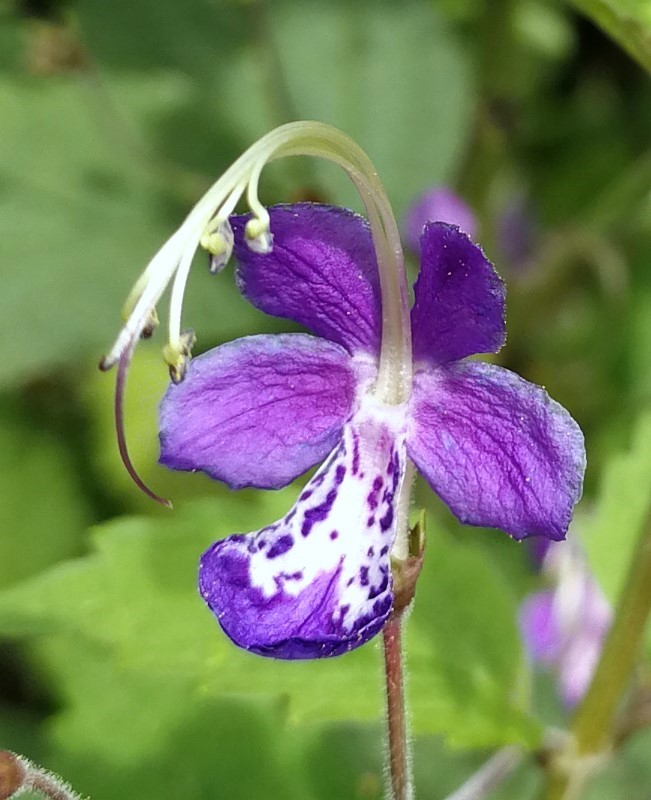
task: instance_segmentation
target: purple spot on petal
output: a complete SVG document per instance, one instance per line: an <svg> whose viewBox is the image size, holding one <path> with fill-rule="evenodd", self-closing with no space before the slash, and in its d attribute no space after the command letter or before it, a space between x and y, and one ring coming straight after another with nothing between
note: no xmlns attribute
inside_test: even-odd
<svg viewBox="0 0 651 800"><path fill-rule="evenodd" d="M291 535L284 535L279 538L269 550L267 554L267 559L272 559L284 554L294 545L294 541Z"/></svg>
<svg viewBox="0 0 651 800"><path fill-rule="evenodd" d="M369 570L368 566L362 566L359 573L360 575L360 583L363 587L369 585Z"/></svg>
<svg viewBox="0 0 651 800"><path fill-rule="evenodd" d="M305 501L311 497L313 493L312 490L305 490L300 496L299 501Z"/></svg>
<svg viewBox="0 0 651 800"><path fill-rule="evenodd" d="M316 523L325 520L330 512L337 496L337 489L332 489L328 494L325 501L319 505L307 510L305 513L301 529L301 533L304 537L308 536Z"/></svg>
<svg viewBox="0 0 651 800"><path fill-rule="evenodd" d="M340 486L343 481L346 473L346 467L342 464L337 466L335 474L335 484Z"/></svg>
<svg viewBox="0 0 651 800"><path fill-rule="evenodd" d="M338 531L334 530L330 532L330 539L333 540L337 539L339 534L338 535Z"/></svg>
<svg viewBox="0 0 651 800"><path fill-rule="evenodd" d="M367 527L372 527L375 523L375 518L376 517L372 516L368 518L367 523Z"/></svg>
<svg viewBox="0 0 651 800"><path fill-rule="evenodd" d="M385 532L390 528L393 522L394 514L392 505L391 507L390 505L386 512L385 516L380 519L380 526L382 531Z"/></svg>
<svg viewBox="0 0 651 800"><path fill-rule="evenodd" d="M368 548L367 555L370 558L374 556L374 547L372 546Z"/></svg>
<svg viewBox="0 0 651 800"><path fill-rule="evenodd" d="M360 463L359 438L357 434L353 434L353 453L352 474L357 475L359 469Z"/></svg>
<svg viewBox="0 0 651 800"><path fill-rule="evenodd" d="M371 587L368 597L370 600L385 592L388 587L389 580L388 575L385 575L378 587Z"/></svg>
<svg viewBox="0 0 651 800"><path fill-rule="evenodd" d="M380 556L386 556L389 551L389 547L390 546L386 545L382 547L380 551Z"/></svg>

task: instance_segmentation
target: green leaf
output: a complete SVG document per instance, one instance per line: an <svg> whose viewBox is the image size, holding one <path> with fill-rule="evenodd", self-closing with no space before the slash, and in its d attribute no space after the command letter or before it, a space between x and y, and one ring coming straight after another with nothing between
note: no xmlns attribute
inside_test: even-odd
<svg viewBox="0 0 651 800"><path fill-rule="evenodd" d="M64 444L5 401L0 407L0 518L3 522L3 534L0 538L0 587L4 588L38 572L57 561L76 555L81 551L84 534L90 518L87 503L81 488L75 466Z"/></svg>
<svg viewBox="0 0 651 800"><path fill-rule="evenodd" d="M647 70L651 71L651 4L646 0L571 0L574 6L601 27Z"/></svg>
<svg viewBox="0 0 651 800"><path fill-rule="evenodd" d="M282 54L282 68L293 107L301 117L332 123L356 139L372 159L399 216L418 193L438 183L449 181L465 144L464 131L469 130L473 99L468 64L452 31L442 20L432 3L415 0L402 4L384 2L324 3L313 0L302 3L275 3L272 24L275 45ZM358 203L347 184L336 181L339 176L330 169L318 173L336 198ZM304 35L307 26L320 32L318 37Z"/></svg>
<svg viewBox="0 0 651 800"><path fill-rule="evenodd" d="M651 494L651 411L640 415L634 430L630 449L612 459L605 469L594 515L583 519L578 528L587 552L590 565L609 600L613 603L617 602L646 515Z"/></svg>
<svg viewBox="0 0 651 800"><path fill-rule="evenodd" d="M291 505L293 489L278 493L256 495L257 503L245 508L236 496L218 503L206 501L192 505L165 522L137 518L120 520L97 529L94 536L95 552L86 558L64 565L0 597L0 633L11 635L58 633L77 636L104 652L115 668L158 680L183 680L208 699L227 695L287 699L290 722L328 720L371 720L379 718L383 706L378 666L378 646L371 644L339 659L310 662L280 662L261 659L236 649L224 636L200 600L195 588L198 556L214 537L260 525L280 516ZM437 538L430 543L429 560L407 638L413 699L412 720L415 733L443 733L457 745L495 745L514 740L529 745L537 741L538 727L523 712L513 690L519 668L520 648L515 622L515 601L481 551Z"/></svg>
<svg viewBox="0 0 651 800"><path fill-rule="evenodd" d="M294 742L287 736L284 708L282 703L231 697L210 698L182 677L131 670L107 657L104 649L78 636L56 635L39 644L37 654L51 690L54 686L63 709L51 718L47 727L49 754L47 766L71 782L79 792L96 800L111 800L115 797L177 800L228 795L229 800L249 800L260 797L282 800L302 800L301 777L292 770Z"/></svg>
<svg viewBox="0 0 651 800"><path fill-rule="evenodd" d="M172 216L164 208L164 188L179 182L178 171L165 172L149 149L125 141L120 104L138 106L141 117L182 106L193 90L175 75L114 79L120 101L116 112L112 97L80 80L62 77L11 79L0 74L0 105L3 110L3 152L0 156L0 238L3 242L2 293L0 297L0 338L12 344L4 353L0 388L45 370L52 371L61 364L91 357L94 361L108 349L121 324L120 311L131 286L155 252L178 225L191 202L187 196L181 207L176 198ZM214 281L206 270L192 277L185 317L197 329L203 347L214 338L232 338L265 327L264 317L241 298L229 273Z"/></svg>

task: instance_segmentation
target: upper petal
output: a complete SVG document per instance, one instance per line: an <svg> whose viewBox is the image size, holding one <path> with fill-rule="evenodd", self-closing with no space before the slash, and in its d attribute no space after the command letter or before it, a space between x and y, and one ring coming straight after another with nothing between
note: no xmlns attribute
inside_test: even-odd
<svg viewBox="0 0 651 800"><path fill-rule="evenodd" d="M269 254L254 253L247 245L243 231L249 215L230 217L235 237L234 253L239 263L236 276L241 293L256 307L269 314L293 320L313 332L347 348L349 352L360 351L378 354L381 330L381 308L378 269L369 226L364 218L346 209L310 203L269 207L273 249Z"/></svg>
<svg viewBox="0 0 651 800"><path fill-rule="evenodd" d="M404 474L405 458L404 433L397 430L388 416L384 419L360 413L345 427L343 439L283 519L255 533L235 535L217 542L202 556L199 581L202 595L226 633L237 645L258 654L282 659L306 659L339 655L364 643L380 630L392 609L393 597L389 556L396 529L396 510Z"/></svg>
<svg viewBox="0 0 651 800"><path fill-rule="evenodd" d="M352 412L362 367L358 360L356 368L347 352L341 346L304 334L281 334L246 337L216 348L192 360L185 378L180 384L171 384L160 404L160 463L178 470L201 470L233 487L280 488L325 457L340 438L343 424Z"/></svg>
<svg viewBox="0 0 651 800"><path fill-rule="evenodd" d="M409 454L432 487L461 521L468 524L501 528L517 539L538 534L554 539L563 539L570 521L573 507L581 495L585 463L584 436L571 416L541 388L500 367L474 362L422 371L415 375L408 438Z"/></svg>
<svg viewBox="0 0 651 800"><path fill-rule="evenodd" d="M406 244L413 253L419 254L421 244L421 236L424 226L429 222L441 221L457 226L469 236L474 239L477 228L477 221L473 211L465 201L445 186L437 186L427 190L417 197L406 212L403 226Z"/></svg>
<svg viewBox="0 0 651 800"><path fill-rule="evenodd" d="M421 266L419 275L414 287L415 299L411 314L414 361L441 364L459 360L469 355L480 353L497 352L505 343L505 288L503 282L478 246L457 227L440 222L426 224L421 237Z"/></svg>

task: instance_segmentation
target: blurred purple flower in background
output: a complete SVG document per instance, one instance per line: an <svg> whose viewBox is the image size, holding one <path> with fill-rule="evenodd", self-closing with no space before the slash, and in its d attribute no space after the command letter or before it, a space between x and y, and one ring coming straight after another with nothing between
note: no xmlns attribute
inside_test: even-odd
<svg viewBox="0 0 651 800"><path fill-rule="evenodd" d="M479 247L454 225L429 222L420 233L421 264L411 316L414 383L406 403L386 404L375 395L382 327L382 306L377 261L367 220L344 209L304 203L269 208L273 249L257 253L246 243L246 217L231 217L239 289L261 311L296 321L316 335L300 333L250 336L218 347L191 361L185 379L169 386L160 411L161 462L174 469L203 471L234 488L249 486L275 490L326 459L284 518L254 533L234 535L215 543L201 558L200 591L226 633L240 646L262 655L291 659L333 656L354 649L379 632L391 612L394 597L390 563L399 517L405 525L410 489L403 494L403 477L410 458L433 489L463 523L501 528L517 539L532 535L563 539L582 487L585 458L583 435L571 416L539 387L498 366L465 360L467 356L498 351L505 341L504 284Z"/></svg>
<svg viewBox="0 0 651 800"><path fill-rule="evenodd" d="M403 229L405 241L410 251L417 255L420 251L420 239L423 228L428 222L440 221L457 226L473 240L477 231L477 221L474 213L468 204L448 188L443 186L438 186L425 191L408 207L403 223Z"/></svg>
<svg viewBox="0 0 651 800"><path fill-rule="evenodd" d="M549 543L542 564L543 571L554 587L529 595L520 608L520 628L526 648L533 661L551 668L556 676L559 693L566 707L571 707L580 701L590 685L613 614L612 609L589 570L579 545L572 541Z"/></svg>
<svg viewBox="0 0 651 800"><path fill-rule="evenodd" d="M497 226L497 239L500 255L506 265L515 270L526 266L535 250L537 234L537 228L536 219L531 204L524 194L514 194L499 216Z"/></svg>

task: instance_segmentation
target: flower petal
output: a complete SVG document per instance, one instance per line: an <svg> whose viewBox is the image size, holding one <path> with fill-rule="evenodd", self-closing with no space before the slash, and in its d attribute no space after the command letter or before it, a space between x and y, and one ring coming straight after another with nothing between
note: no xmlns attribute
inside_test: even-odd
<svg viewBox="0 0 651 800"><path fill-rule="evenodd" d="M389 556L396 530L396 508L404 474L405 458L404 433L397 433L390 417L359 414L345 427L343 439L283 519L255 533L235 535L215 543L202 557L199 581L201 593L227 635L239 646L261 655L284 659L308 659L340 655L363 644L381 629L391 610L393 598Z"/></svg>
<svg viewBox="0 0 651 800"><path fill-rule="evenodd" d="M555 662L564 643L554 615L554 592L549 589L532 594L525 598L520 608L519 617L519 624L522 638L528 653L533 660L550 665Z"/></svg>
<svg viewBox="0 0 651 800"><path fill-rule="evenodd" d="M375 354L379 352L381 325L381 311L378 268L369 227L365 219L346 209L316 204L301 203L269 208L273 248L269 254L254 253L245 241L244 228L249 216L233 216L231 222L235 237L234 253L239 263L236 276L241 292L252 304L266 313L295 321L314 333L344 346L352 353L359 350Z"/></svg>
<svg viewBox="0 0 651 800"><path fill-rule="evenodd" d="M405 241L410 250L416 254L420 253L421 239L421 234L426 223L438 221L448 223L457 226L470 237L474 239L477 228L477 221L473 211L465 201L445 186L437 186L427 190L417 197L407 210L403 224Z"/></svg>
<svg viewBox="0 0 651 800"><path fill-rule="evenodd" d="M353 411L358 380L362 378L363 366L359 359L354 360L338 345L304 334L281 334L246 337L216 348L192 360L182 383L170 385L160 405L160 463L177 470L201 470L233 487L280 488L325 457L340 438L342 427Z"/></svg>
<svg viewBox="0 0 651 800"><path fill-rule="evenodd" d="M571 416L541 388L500 367L474 362L427 370L416 374L410 412L408 443L409 454L434 490L463 523L501 528L517 539L539 534L555 540L564 538L575 504L581 496L585 462L583 434Z"/></svg>
<svg viewBox="0 0 651 800"><path fill-rule="evenodd" d="M505 289L502 281L479 247L472 242L458 227L436 221L425 226L421 239L421 269L414 287L415 299L411 314L414 360L434 364L442 364L459 360L469 355L480 353L497 352L505 343Z"/></svg>

